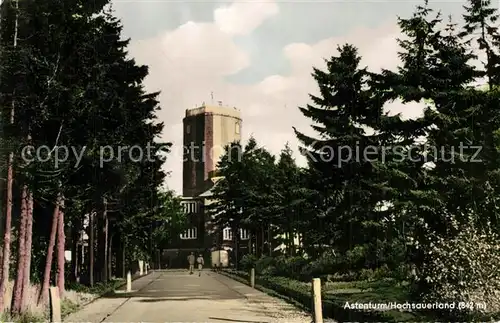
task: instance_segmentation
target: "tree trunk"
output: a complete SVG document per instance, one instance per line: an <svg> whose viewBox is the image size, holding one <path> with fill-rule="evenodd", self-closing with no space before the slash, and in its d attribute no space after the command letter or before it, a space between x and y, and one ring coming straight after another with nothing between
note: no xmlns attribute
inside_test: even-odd
<svg viewBox="0 0 500 323"><path fill-rule="evenodd" d="M260 249L261 247L260 253L260 257L264 256L264 252L265 240L265 227L263 223L261 228L260 243Z"/></svg>
<svg viewBox="0 0 500 323"><path fill-rule="evenodd" d="M97 216L96 214L96 253L95 270L96 268L95 278L96 282L104 282L104 271L105 263L104 259L105 253L105 224L104 218L102 212Z"/></svg>
<svg viewBox="0 0 500 323"><path fill-rule="evenodd" d="M33 197L33 193L29 191L28 194L28 203L27 208L28 214L26 228L26 256L25 271L23 276L22 297L21 310L24 312L28 310L28 299L30 283L32 251L32 242L33 220L34 202Z"/></svg>
<svg viewBox="0 0 500 323"><path fill-rule="evenodd" d="M23 278L25 270L26 258L26 229L28 212L27 209L27 202L28 196L27 191L27 187L25 184L22 189L21 198L21 212L19 228L18 246L17 267L16 273L16 277L13 290L12 299L11 312L14 314L21 314L22 294L22 289L24 280Z"/></svg>
<svg viewBox="0 0 500 323"><path fill-rule="evenodd" d="M112 258L113 260L112 253L112 247L113 235L111 235L110 239L109 237L108 248L108 257L107 268L108 280L110 280L111 279L113 275L112 274L113 270L112 265Z"/></svg>
<svg viewBox="0 0 500 323"><path fill-rule="evenodd" d="M80 263L79 262L79 256L80 256L78 248L78 239L77 241L73 243L72 252L72 256L71 261L72 259L72 273L73 277L72 278L74 282L80 283L79 268Z"/></svg>
<svg viewBox="0 0 500 323"><path fill-rule="evenodd" d="M5 181L1 180L0 181L0 215L3 215L5 205L3 195L5 191L6 185L5 186ZM4 234L4 227L5 223L3 219L3 216L0 216L0 237L3 238ZM0 280L2 276L2 272L3 256L2 258L3 252L3 248L0 247ZM4 171L0 172L0 177L2 178L6 177L6 172L4 177ZM0 158L4 157L3 156L2 152L0 152ZM1 20L1 13L0 15L0 22Z"/></svg>
<svg viewBox="0 0 500 323"><path fill-rule="evenodd" d="M161 259L162 249L158 249L157 252L157 256L158 262L157 269L160 270L161 268Z"/></svg>
<svg viewBox="0 0 500 323"><path fill-rule="evenodd" d="M103 219L102 219L104 223L102 232L103 252L103 258L101 262L102 281L105 283L108 281L108 256L109 258L108 251L108 228L107 207L107 203L106 198L103 198L103 203L104 207L103 214Z"/></svg>
<svg viewBox="0 0 500 323"><path fill-rule="evenodd" d="M12 197L13 175L13 155L11 152L9 155L7 177L7 193L6 214L5 221L3 242L2 263L2 276L0 280L0 313L4 312L5 306L5 301L4 297L6 293L7 286L9 279L10 251L11 244L12 216L12 206L13 202Z"/></svg>
<svg viewBox="0 0 500 323"><path fill-rule="evenodd" d="M58 225L60 213L59 211L61 202L61 195L59 194L57 198L54 210L53 215L52 225L50 235L46 261L43 279L42 288L41 288L38 300L39 305L42 301L47 304L49 295L50 279L54 248L56 240L56 236Z"/></svg>
<svg viewBox="0 0 500 323"><path fill-rule="evenodd" d="M289 254L292 258L295 254L295 239L293 230L290 227L289 230L288 236L289 242Z"/></svg>
<svg viewBox="0 0 500 323"><path fill-rule="evenodd" d="M91 288L94 284L94 250L95 246L94 227L94 213L92 210L89 216L89 280Z"/></svg>
<svg viewBox="0 0 500 323"><path fill-rule="evenodd" d="M302 232L300 232L299 234L298 232L299 251L303 256L303 251L304 241L303 243L304 237Z"/></svg>
<svg viewBox="0 0 500 323"><path fill-rule="evenodd" d="M9 279L10 252L12 216L12 197L13 175L13 171L14 153L10 151L8 159L7 182L6 214L4 230L2 260L0 286L0 313L4 312L5 306L5 301L4 297L6 293L6 290ZM15 26L14 31L13 48L17 47L18 26L19 10L19 5L18 0L14 0L15 4ZM12 100L10 115L10 123L14 125L15 107L15 102Z"/></svg>
<svg viewBox="0 0 500 323"><path fill-rule="evenodd" d="M126 244L124 240L122 242L122 277L125 278L126 278L127 271L126 256Z"/></svg>
<svg viewBox="0 0 500 323"><path fill-rule="evenodd" d="M70 238L71 245L71 273L70 280L73 281L78 281L78 268L79 260L78 262L79 252L78 254L79 232L80 226L77 224L73 224L71 228L71 240Z"/></svg>
<svg viewBox="0 0 500 323"><path fill-rule="evenodd" d="M70 241L71 243L71 274L70 279L73 281L80 282L80 264L84 264L84 257L80 261L81 252L79 252L79 245L81 242L80 235L82 228L82 220L81 218L77 221L72 221L71 232L71 237Z"/></svg>
<svg viewBox="0 0 500 323"><path fill-rule="evenodd" d="M12 154L9 154L9 163L7 175L7 193L6 214L5 221L3 242L2 259L2 269L1 267L2 276L0 280L0 314L4 311L5 306L5 302L4 297L6 293L7 284L9 280L10 249L11 240L12 210L12 192L13 174L13 170L12 166L13 158Z"/></svg>
<svg viewBox="0 0 500 323"><path fill-rule="evenodd" d="M239 225L236 225L234 230L233 231L234 241L235 241L234 245L235 265L235 269L238 270L239 268L239 248L240 240L239 229Z"/></svg>
<svg viewBox="0 0 500 323"><path fill-rule="evenodd" d="M65 290L65 243L64 220L64 196L61 199L61 206L59 210L58 226L57 233L57 280L56 278L60 297L63 297Z"/></svg>
<svg viewBox="0 0 500 323"><path fill-rule="evenodd" d="M269 251L269 255L271 258L273 254L272 231L272 227L270 223L268 226L268 241Z"/></svg>

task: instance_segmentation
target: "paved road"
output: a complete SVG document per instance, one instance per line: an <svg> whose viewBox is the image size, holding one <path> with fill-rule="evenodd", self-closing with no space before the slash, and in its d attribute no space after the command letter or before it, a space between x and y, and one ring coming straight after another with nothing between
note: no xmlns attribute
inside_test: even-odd
<svg viewBox="0 0 500 323"><path fill-rule="evenodd" d="M99 299L78 312L66 318L64 322L207 322L222 323L239 322L262 323L310 323L311 319L309 315L278 299L269 296L224 276L205 270L200 277L180 271L162 271L152 273L133 282L132 287L132 292L118 291L113 296Z"/></svg>

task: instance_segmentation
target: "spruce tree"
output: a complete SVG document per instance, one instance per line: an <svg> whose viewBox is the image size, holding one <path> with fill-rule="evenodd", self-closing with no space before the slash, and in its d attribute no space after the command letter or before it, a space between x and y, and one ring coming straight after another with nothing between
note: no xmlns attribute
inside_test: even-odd
<svg viewBox="0 0 500 323"><path fill-rule="evenodd" d="M333 243L333 247L342 253L355 248L366 256L371 234L377 234L379 227L378 214L375 208L380 194L372 190L372 180L376 180L376 171L374 167L379 155L373 159L373 147L376 154L380 154L377 135L367 134L367 127L375 127L382 114L382 100L373 100L373 93L369 86L370 74L365 68L360 68L360 58L355 47L347 45L338 48L339 54L326 61L327 68L324 72L315 67L313 75L319 86L320 96L310 96L314 104L299 110L315 124L311 126L319 133L320 139L309 137L295 130L299 139L305 146L303 153L307 154L310 168L316 172L318 181L315 185L319 202L316 217L324 217L321 221L323 227L329 230L320 243ZM370 158L364 155L366 150L372 149ZM364 261L356 265L364 265Z"/></svg>

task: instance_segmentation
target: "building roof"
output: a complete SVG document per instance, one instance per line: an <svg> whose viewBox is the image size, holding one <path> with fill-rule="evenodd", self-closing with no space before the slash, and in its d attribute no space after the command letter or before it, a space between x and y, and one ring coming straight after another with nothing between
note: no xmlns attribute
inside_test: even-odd
<svg viewBox="0 0 500 323"><path fill-rule="evenodd" d="M214 184L210 189L204 192L199 195L201 197L209 197L213 196L213 190L217 185L220 181L220 179L225 178L222 176L217 176L219 177L214 177L211 179Z"/></svg>
<svg viewBox="0 0 500 323"><path fill-rule="evenodd" d="M204 192L199 195L201 197L209 197L213 195L212 189L213 187L212 188Z"/></svg>

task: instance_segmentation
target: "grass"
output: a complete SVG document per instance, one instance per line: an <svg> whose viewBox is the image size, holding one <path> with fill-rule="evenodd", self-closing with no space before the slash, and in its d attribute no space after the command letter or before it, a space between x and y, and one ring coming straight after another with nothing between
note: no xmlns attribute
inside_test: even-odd
<svg viewBox="0 0 500 323"><path fill-rule="evenodd" d="M353 302L367 302L372 301L381 302L396 302L401 303L406 301L410 298L408 285L398 285L394 280L386 279L387 280L371 281L361 281L345 283L341 282L328 283L325 287L325 291L326 297L330 299L341 298L346 301Z"/></svg>
<svg viewBox="0 0 500 323"><path fill-rule="evenodd" d="M38 305L37 303L39 291L40 289L39 285L34 284L30 284L28 290L26 303L28 307L26 314L20 317L12 318L4 313L1 313L1 318L2 322L5 321L26 322L30 322L44 321L46 317L48 317L47 313L46 306L42 304ZM12 294L14 285L14 281L9 281L7 285L5 302L8 306L6 313L10 313L10 305L12 301Z"/></svg>
<svg viewBox="0 0 500 323"><path fill-rule="evenodd" d="M66 286L66 291L61 301L61 314L63 318L72 313L77 311L90 302L103 295L113 291L124 283L124 279L114 279L105 284L101 283L96 284L92 287L90 287L76 283L71 283ZM0 323L5 322L38 322L47 321L49 315L48 304L42 304L38 305L37 302L40 286L33 284L29 288L27 299L28 308L26 313L17 317L12 317L5 313L10 313L8 307L4 313L0 313ZM7 285L6 304L11 304L13 287L14 283L11 280Z"/></svg>
<svg viewBox="0 0 500 323"><path fill-rule="evenodd" d="M101 296L105 295L112 292L119 287L123 285L124 279L118 278L120 279L113 279L105 283L98 283L91 287L77 283L68 284L65 296L61 301L61 315L63 318L79 310L84 306Z"/></svg>
<svg viewBox="0 0 500 323"><path fill-rule="evenodd" d="M62 318L66 317L71 314L77 311L81 308L81 305L77 303L76 303L71 300L67 298L63 298L65 299L61 300L61 314Z"/></svg>
<svg viewBox="0 0 500 323"><path fill-rule="evenodd" d="M1 323L8 322L25 323L40 322L44 322L48 320L48 318L44 316L36 315L28 313L20 316L13 317L2 314L0 316L0 321Z"/></svg>

